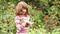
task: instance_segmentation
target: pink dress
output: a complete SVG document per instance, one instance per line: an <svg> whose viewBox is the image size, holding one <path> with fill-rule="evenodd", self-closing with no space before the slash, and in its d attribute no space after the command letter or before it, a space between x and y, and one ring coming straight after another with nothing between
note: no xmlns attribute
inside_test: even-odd
<svg viewBox="0 0 60 34"><path fill-rule="evenodd" d="M16 34L28 34L29 31L28 30L25 26L25 24L20 24L20 19L27 20L31 19L30 18L30 16L24 17L26 16L16 16L15 19L16 26L17 30ZM31 22L30 24L29 22L30 26L31 28L32 26Z"/></svg>

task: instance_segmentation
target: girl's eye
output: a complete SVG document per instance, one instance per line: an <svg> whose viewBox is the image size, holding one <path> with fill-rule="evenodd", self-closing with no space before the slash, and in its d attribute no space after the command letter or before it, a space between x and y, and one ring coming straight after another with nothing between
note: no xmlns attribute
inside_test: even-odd
<svg viewBox="0 0 60 34"><path fill-rule="evenodd" d="M20 10L21 12L23 11L21 10Z"/></svg>

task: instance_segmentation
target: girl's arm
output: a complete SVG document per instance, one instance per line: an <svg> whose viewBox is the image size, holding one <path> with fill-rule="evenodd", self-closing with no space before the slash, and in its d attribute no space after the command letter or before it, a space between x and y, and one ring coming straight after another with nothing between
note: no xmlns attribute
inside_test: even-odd
<svg viewBox="0 0 60 34"><path fill-rule="evenodd" d="M21 30L21 26L20 21L18 17L15 17L15 21L17 29L20 30Z"/></svg>

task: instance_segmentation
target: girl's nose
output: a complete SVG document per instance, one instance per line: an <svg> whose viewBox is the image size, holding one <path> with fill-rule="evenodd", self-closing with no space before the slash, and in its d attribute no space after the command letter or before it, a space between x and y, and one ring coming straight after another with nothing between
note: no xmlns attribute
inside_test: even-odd
<svg viewBox="0 0 60 34"><path fill-rule="evenodd" d="M23 10L23 12L26 12L26 10Z"/></svg>

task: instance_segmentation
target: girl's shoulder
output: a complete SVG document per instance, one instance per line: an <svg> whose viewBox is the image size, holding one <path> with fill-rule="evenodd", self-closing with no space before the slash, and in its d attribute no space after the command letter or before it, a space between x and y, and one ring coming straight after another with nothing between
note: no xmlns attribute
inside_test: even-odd
<svg viewBox="0 0 60 34"><path fill-rule="evenodd" d="M26 18L30 18L30 16L28 14L27 17L23 16L15 16L15 19L21 19Z"/></svg>
<svg viewBox="0 0 60 34"><path fill-rule="evenodd" d="M20 17L19 16L15 16L15 19L20 19Z"/></svg>
<svg viewBox="0 0 60 34"><path fill-rule="evenodd" d="M27 17L28 21L30 18L30 16L28 14Z"/></svg>

